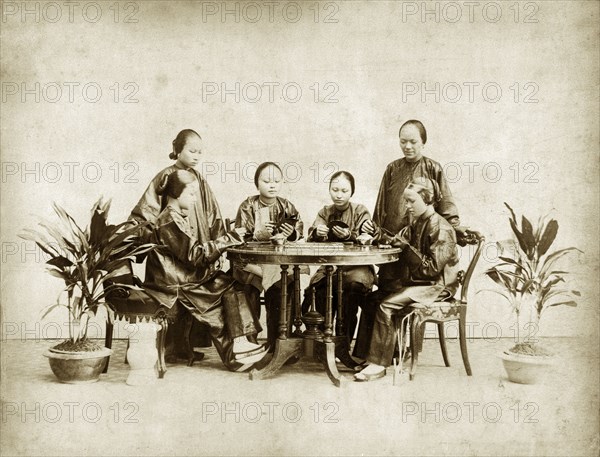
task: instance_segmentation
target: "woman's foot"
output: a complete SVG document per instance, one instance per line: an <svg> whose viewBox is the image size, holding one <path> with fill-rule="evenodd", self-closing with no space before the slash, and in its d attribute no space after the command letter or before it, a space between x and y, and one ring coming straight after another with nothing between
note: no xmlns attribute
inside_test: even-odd
<svg viewBox="0 0 600 457"><path fill-rule="evenodd" d="M251 342L245 337L239 337L234 339L233 346L233 354L240 354L249 353L264 347L256 343Z"/></svg>
<svg viewBox="0 0 600 457"><path fill-rule="evenodd" d="M241 354L235 354L235 361L249 367L250 366L255 364L263 359L267 355L267 351L261 345L260 350L252 351L251 353Z"/></svg>
<svg viewBox="0 0 600 457"><path fill-rule="evenodd" d="M355 374L354 377L355 381L360 382L366 382L384 377L386 373L386 367L380 365L374 364L369 364L360 372Z"/></svg>
<svg viewBox="0 0 600 457"><path fill-rule="evenodd" d="M245 337L234 338L233 349L234 356L236 361L245 364L252 364L261 360L266 354L266 348L262 345L249 342Z"/></svg>

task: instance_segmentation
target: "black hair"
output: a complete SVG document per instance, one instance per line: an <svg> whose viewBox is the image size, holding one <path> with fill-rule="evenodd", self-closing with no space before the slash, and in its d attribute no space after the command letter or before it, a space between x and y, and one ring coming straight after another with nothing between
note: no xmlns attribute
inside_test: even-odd
<svg viewBox="0 0 600 457"><path fill-rule="evenodd" d="M426 205L435 205L440 199L440 191L438 183L434 180L421 176L417 177L415 176L407 188L412 188L420 195Z"/></svg>
<svg viewBox="0 0 600 457"><path fill-rule="evenodd" d="M161 209L165 208L168 202L168 197L175 198L179 198L186 186L194 182L196 179L192 172L185 170L177 170L167 175L165 175L159 185L158 192L162 197Z"/></svg>
<svg viewBox="0 0 600 457"><path fill-rule="evenodd" d="M341 176L345 177L350 183L351 187L351 196L354 194L355 190L355 180L352 174L346 171L340 170L342 171L338 171L332 175L330 180L329 187L330 188L331 188L331 184L333 181Z"/></svg>
<svg viewBox="0 0 600 457"><path fill-rule="evenodd" d="M257 168L254 177L254 182L256 187L258 188L258 182L261 172L266 168L270 166L272 166L278 169L282 175L283 177L283 173L281 168L276 163L272 162L262 162Z"/></svg>
<svg viewBox="0 0 600 457"><path fill-rule="evenodd" d="M201 136L195 131L191 129L185 129L180 131L176 137L172 142L173 149L169 155L169 159L176 160L178 156L181 152L187 141L190 136L195 135L201 138Z"/></svg>
<svg viewBox="0 0 600 457"><path fill-rule="evenodd" d="M418 130L423 144L426 144L427 140L427 134L426 130L424 126L419 120L416 120L412 119L414 120L409 120L407 121L403 124L402 125L399 130L399 136L401 132L401 131L405 126L410 125L414 125Z"/></svg>

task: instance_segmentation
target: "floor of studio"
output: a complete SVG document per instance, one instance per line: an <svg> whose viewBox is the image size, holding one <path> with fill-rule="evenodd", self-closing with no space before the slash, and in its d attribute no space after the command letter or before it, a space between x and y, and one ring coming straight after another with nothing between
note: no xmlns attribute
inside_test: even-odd
<svg viewBox="0 0 600 457"><path fill-rule="evenodd" d="M189 368L184 362L169 365L165 377L150 386L126 386L129 367L124 362L126 340L115 340L109 369L96 384L68 385L57 382L42 354L53 341L3 341L1 372L2 404L2 455L103 456L140 455L454 455L516 455L598 455L598 414L599 410L597 345L581 339L553 338L547 343L559 353L559 362L548 379L538 386L509 383L496 354L510 345L510 340L471 340L468 347L474 376L466 377L457 340L448 340L451 368L444 367L437 339L426 339L415 379L409 382L407 373L393 381L392 368L382 380L366 383L352 382L352 372L340 370L344 377L339 389L330 382L321 365L308 358L284 367L270 380L249 381L248 374L226 372L213 348L206 349L206 358Z"/></svg>

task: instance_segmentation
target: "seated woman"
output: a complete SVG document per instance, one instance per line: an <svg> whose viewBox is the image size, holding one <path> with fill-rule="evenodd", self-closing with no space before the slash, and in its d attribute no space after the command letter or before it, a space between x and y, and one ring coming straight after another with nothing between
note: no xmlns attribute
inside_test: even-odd
<svg viewBox="0 0 600 457"><path fill-rule="evenodd" d="M241 244L244 231L233 231L213 240L200 243L192 237L187 215L188 208L193 205L198 186L194 174L185 170L178 170L169 174L159 188L162 197L163 209L157 218L154 233L154 241L160 247L148 254L145 285L147 292L171 309L178 301L199 321L209 326L212 341L226 367L233 371L248 368L266 355L265 347L247 341L247 336L260 332L260 326L246 299L242 286L219 269L218 259L227 248Z"/></svg>
<svg viewBox="0 0 600 457"><path fill-rule="evenodd" d="M256 241L267 241L278 232L289 241L295 241L301 239L303 235L303 223L297 210L291 202L284 198L279 196L283 180L283 175L279 166L272 162L264 162L257 167L254 178L254 182L259 194L248 197L240 204L236 218L236 227L245 229L249 239ZM260 266L251 264L243 265L235 263L233 267L233 277L240 282L245 285L245 290L256 315L260 318L260 305L259 298L261 291L265 290L265 303L267 310L267 338L271 350L278 335L280 292L280 267L270 265ZM290 275L288 280L294 279Z"/></svg>
<svg viewBox="0 0 600 457"><path fill-rule="evenodd" d="M355 381L368 381L383 377L392 360L396 341L395 318L399 320L410 312L415 303L424 306L437 300L453 296L457 289L458 257L455 230L443 217L436 213L432 205L438 191L434 182L426 178L415 178L404 191L404 197L409 217L409 225L392 237L379 230L378 236L382 242L403 248L400 258L400 263L404 270L396 283L397 291L382 298L376 313L373 332L367 358L368 364L363 370L355 375Z"/></svg>
<svg viewBox="0 0 600 457"><path fill-rule="evenodd" d="M407 225L407 208L405 204L403 192L410 182L416 177L427 178L434 182L439 190L432 205L435 211L442 216L460 233L466 229L460 225L457 208L442 168L439 163L424 155L428 138L426 129L420 121L412 119L403 123L399 130L399 145L404 156L388 164L381 183L373 215L373 222L367 221L363 228L364 232L375 235L375 226L390 234L396 234ZM361 359L366 358L371 338L376 309L368 304L363 307L359 331L353 355ZM393 292L397 287L395 283L402 273L403 267L401 261L379 265L378 277L379 295Z"/></svg>
<svg viewBox="0 0 600 457"><path fill-rule="evenodd" d="M370 220L370 214L365 206L349 201L355 191L355 181L353 175L346 171L339 171L332 175L329 185L329 194L334 204L322 207L308 233L308 241L318 242L331 241L356 241L364 222ZM375 274L373 266L344 266L343 270L342 283L344 308L344 318L348 342L351 343L356 329L358 308L362 305L365 295L371 290L375 280ZM325 267L321 267L311 279L309 287L305 292L306 297L303 303L303 314L309 310L311 299L311 288L315 287L315 305L318 312L325 316L325 306L326 284ZM337 282L333 281L334 291L332 303L332 315L335 319L337 312Z"/></svg>

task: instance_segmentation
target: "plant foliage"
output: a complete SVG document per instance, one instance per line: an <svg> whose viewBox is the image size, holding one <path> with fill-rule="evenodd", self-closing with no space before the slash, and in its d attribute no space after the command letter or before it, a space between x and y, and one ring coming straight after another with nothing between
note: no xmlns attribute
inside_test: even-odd
<svg viewBox="0 0 600 457"><path fill-rule="evenodd" d="M106 304L105 297L116 285L106 282L121 273L120 269L126 261L134 261L135 257L154 249L156 245L150 243L144 244L139 243L138 234L141 228L149 223L135 225L130 222L125 222L115 225L108 224L107 220L111 202L100 198L92 207L89 223L84 229L58 204L53 203L53 208L59 220L55 222L40 221L41 230L25 229L19 236L26 240L32 240L50 259L46 262L48 273L64 281L65 287L60 293L67 292L67 304L60 303L60 295L56 303L45 308L42 319L57 307L65 306L68 310L69 322L69 341L74 343L86 340L89 319L94 316L100 307ZM119 284L119 287L136 287Z"/></svg>
<svg viewBox="0 0 600 457"><path fill-rule="evenodd" d="M555 269L555 263L569 253L574 251L583 252L574 247L570 247L552 252L548 252L556 238L559 226L557 221L553 219L547 221L547 217L542 217L535 227L526 217L522 215L520 227L513 209L508 204L504 203L510 213L509 221L515 240L511 243L496 243L502 255L498 258L502 261L484 273L500 287L491 291L503 296L510 304L516 315L517 333L517 344L523 344L519 334L519 320L524 303L533 303L530 311L534 316L533 320L538 323L546 309L556 306L578 306L574 298L580 296L580 292L569 288L565 279L568 272Z"/></svg>

